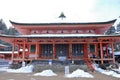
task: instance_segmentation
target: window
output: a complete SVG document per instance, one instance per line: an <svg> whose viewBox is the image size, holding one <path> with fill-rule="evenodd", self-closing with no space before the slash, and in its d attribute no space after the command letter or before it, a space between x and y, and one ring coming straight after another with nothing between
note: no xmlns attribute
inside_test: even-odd
<svg viewBox="0 0 120 80"><path fill-rule="evenodd" d="M94 44L90 44L89 47L89 51L90 53L95 52L95 45Z"/></svg>
<svg viewBox="0 0 120 80"><path fill-rule="evenodd" d="M41 50L42 56L44 56L48 57L53 55L53 45L51 44L41 44Z"/></svg>
<svg viewBox="0 0 120 80"><path fill-rule="evenodd" d="M36 50L36 45L31 45L31 52L35 52Z"/></svg>
<svg viewBox="0 0 120 80"><path fill-rule="evenodd" d="M82 44L72 44L72 55L75 56L82 56L84 53L83 49L84 45Z"/></svg>

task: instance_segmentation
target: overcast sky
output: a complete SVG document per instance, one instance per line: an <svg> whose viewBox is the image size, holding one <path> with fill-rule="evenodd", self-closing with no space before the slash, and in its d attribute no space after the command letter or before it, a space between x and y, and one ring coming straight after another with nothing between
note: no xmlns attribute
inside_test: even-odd
<svg viewBox="0 0 120 80"><path fill-rule="evenodd" d="M65 12L64 13L66 17L65 21L74 22L86 22L95 21L93 22L100 21L107 21L118 18L120 15L120 0L0 0L0 18L2 18L6 23L9 27L8 21L11 20L17 22L33 22L31 23L38 22L57 22L59 20L58 17L59 16L61 12Z"/></svg>

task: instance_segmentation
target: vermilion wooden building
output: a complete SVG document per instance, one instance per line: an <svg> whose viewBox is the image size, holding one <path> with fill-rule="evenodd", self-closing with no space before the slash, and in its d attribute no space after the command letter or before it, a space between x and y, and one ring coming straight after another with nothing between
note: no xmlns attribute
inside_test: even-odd
<svg viewBox="0 0 120 80"><path fill-rule="evenodd" d="M106 31L112 26L115 21L116 20L111 20L113 21L101 22L83 23L19 23L10 21L16 30L17 29L22 35L13 36L11 35L1 35L0 38L5 41L11 43L12 43L13 48L12 51L12 56L11 60L14 61L21 61L23 62L29 60L47 60L49 59L58 60L61 58L63 58L69 60L85 60L90 68L91 64L91 60L94 61L99 61L103 64L106 61L110 61L115 62L114 53L114 43L118 42L120 38L120 36L118 35L104 35L105 31ZM16 45L18 48L18 52L17 56L14 56L14 49Z"/></svg>

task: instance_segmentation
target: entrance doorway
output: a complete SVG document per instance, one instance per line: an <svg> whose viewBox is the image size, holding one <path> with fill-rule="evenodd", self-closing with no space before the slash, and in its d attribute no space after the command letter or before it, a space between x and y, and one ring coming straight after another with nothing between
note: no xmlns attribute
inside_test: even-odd
<svg viewBox="0 0 120 80"><path fill-rule="evenodd" d="M67 57L68 55L68 44L56 44L56 47L57 57L63 56L61 57Z"/></svg>
<svg viewBox="0 0 120 80"><path fill-rule="evenodd" d="M52 57L53 55L53 45L51 44L41 44L41 56L44 57Z"/></svg>
<svg viewBox="0 0 120 80"><path fill-rule="evenodd" d="M84 44L72 44L72 56L77 57L83 56L84 54Z"/></svg>

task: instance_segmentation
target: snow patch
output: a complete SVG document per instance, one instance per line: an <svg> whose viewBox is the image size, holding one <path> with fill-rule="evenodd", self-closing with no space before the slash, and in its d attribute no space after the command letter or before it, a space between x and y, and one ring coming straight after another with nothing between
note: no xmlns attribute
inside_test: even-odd
<svg viewBox="0 0 120 80"><path fill-rule="evenodd" d="M93 78L93 76L92 75L88 73L83 71L84 70L78 69L75 71L74 71L70 74L65 75L65 77L69 78L80 77Z"/></svg>
<svg viewBox="0 0 120 80"><path fill-rule="evenodd" d="M114 55L120 55L120 51L116 51L118 52L114 52Z"/></svg>
<svg viewBox="0 0 120 80"><path fill-rule="evenodd" d="M120 78L120 74L115 73L117 72L112 71L104 70L98 67L98 65L94 64L95 70L101 73L106 75L110 75L117 78ZM120 71L120 69L117 69L117 71Z"/></svg>
<svg viewBox="0 0 120 80"><path fill-rule="evenodd" d="M7 72L14 73L32 73L33 69L33 65L29 65L29 66L22 67L18 69L7 69Z"/></svg>
<svg viewBox="0 0 120 80"><path fill-rule="evenodd" d="M51 70L49 69L47 70L43 70L43 71L39 73L35 73L34 76L56 76L58 75Z"/></svg>
<svg viewBox="0 0 120 80"><path fill-rule="evenodd" d="M6 79L9 80L16 80L14 79Z"/></svg>
<svg viewBox="0 0 120 80"><path fill-rule="evenodd" d="M0 67L0 72L5 71L9 68L7 67Z"/></svg>

